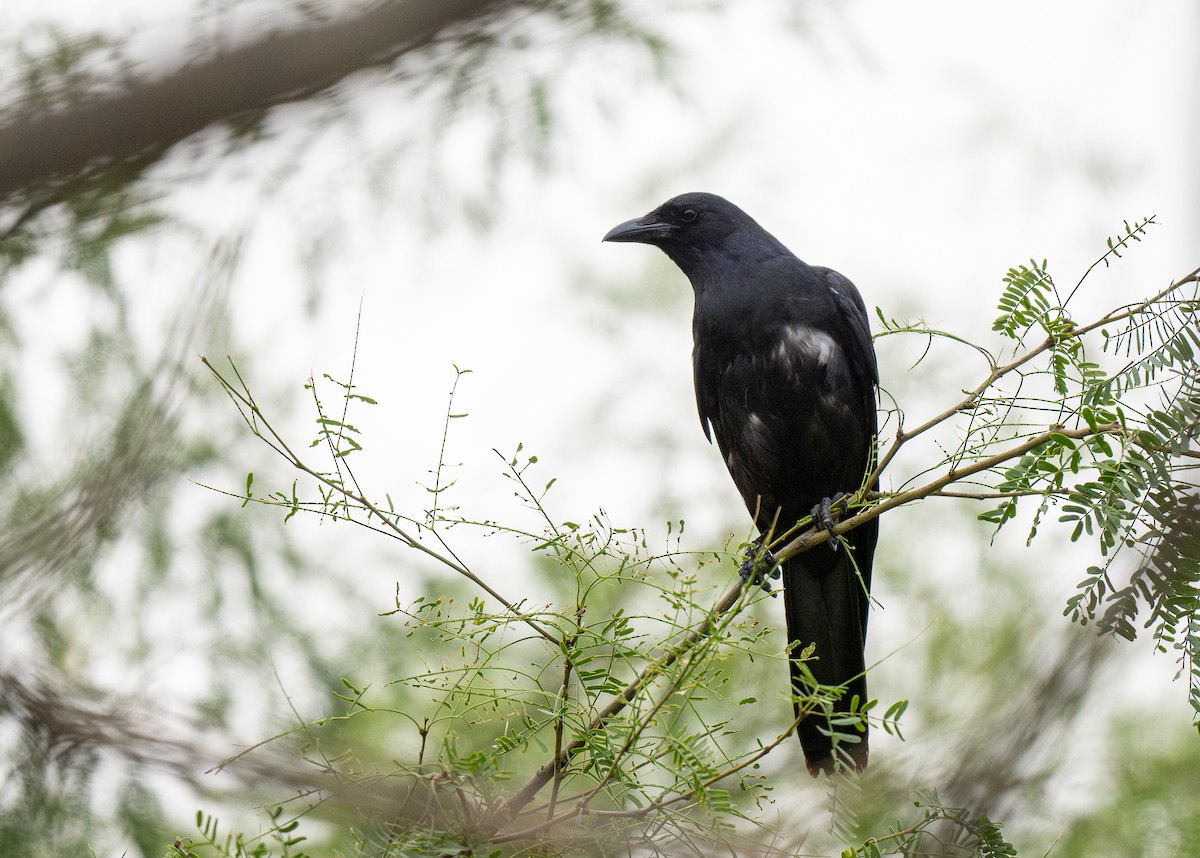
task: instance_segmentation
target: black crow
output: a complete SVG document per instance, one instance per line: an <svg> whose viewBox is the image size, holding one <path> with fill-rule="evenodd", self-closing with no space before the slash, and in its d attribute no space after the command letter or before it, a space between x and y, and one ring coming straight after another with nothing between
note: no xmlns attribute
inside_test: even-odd
<svg viewBox="0 0 1200 858"><path fill-rule="evenodd" d="M643 217L622 223L607 233L605 241L650 243L663 251L689 277L695 294L693 363L696 398L702 427L710 442L714 435L729 471L762 536L743 566L743 575L769 587L761 573L775 564L762 542L769 534L780 534L811 514L817 527L832 528L830 504L860 489L875 460L877 367L865 304L852 282L832 269L806 265L741 209L721 197L706 193L689 193L671 199ZM811 775L867 766L868 751L866 720L850 714L867 702L864 654L872 563L878 532L877 518L846 534L847 550L820 546L782 563L786 625L793 660L813 645L812 660L791 664L791 683L799 697L809 693L813 682L846 688L833 710L806 712L797 702L798 731Z"/></svg>

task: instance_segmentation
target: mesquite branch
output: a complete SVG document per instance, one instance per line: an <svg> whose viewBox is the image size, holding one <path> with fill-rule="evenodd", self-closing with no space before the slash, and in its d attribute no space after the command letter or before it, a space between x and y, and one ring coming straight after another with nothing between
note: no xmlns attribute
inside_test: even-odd
<svg viewBox="0 0 1200 858"><path fill-rule="evenodd" d="M1119 308L1090 323L1066 328L1002 364L991 358L987 376L958 402L913 428L898 427L892 442L856 496L840 502L839 508L852 513L835 524L831 531L815 530L807 520L796 523L779 541L789 540L773 552L781 562L839 536L895 508L930 497L990 499L1040 495L1062 495L1064 490L1051 486L1045 491L991 489L973 479L971 491L953 491L951 486L1005 466L1054 441L1079 441L1103 435L1118 436L1124 444L1141 445L1145 441L1122 420L1084 424L1081 416L1070 410L1055 412L1055 421L1024 436L1001 441L992 438L984 445L928 467L940 471L922 484L893 493L869 490L888 469L903 446L996 397L995 386L1061 345L1063 338L1080 338L1091 331L1143 314L1200 276L1199 268L1142 302ZM594 813L587 805L603 784L586 791L557 811L564 800L557 793L539 809L547 814L537 823L505 832L514 822L530 820L528 806L549 783L558 784L574 759L589 747L589 736L605 729L640 698L644 697L680 662L718 634L747 603L752 589L737 581L679 641L648 664L572 737L563 734L564 720L557 720L553 755L525 783L486 811L477 828L498 842L540 835L555 823ZM327 492L346 501L346 518L351 504L367 512L367 521L355 523L387 533L471 580L566 656L558 699L566 701L572 671L569 643L524 613L520 604L509 601L455 559L423 545L419 539L398 525L396 515L385 513L355 489L305 464L272 428L239 376L236 388L205 361L238 407L251 430L296 468L319 481ZM691 800L687 792L650 803L642 812L676 806ZM728 777L749 763L743 761L723 769L719 777ZM757 759L791 735L790 730L752 759ZM1191 450L1179 450L1171 455L1195 456Z"/></svg>

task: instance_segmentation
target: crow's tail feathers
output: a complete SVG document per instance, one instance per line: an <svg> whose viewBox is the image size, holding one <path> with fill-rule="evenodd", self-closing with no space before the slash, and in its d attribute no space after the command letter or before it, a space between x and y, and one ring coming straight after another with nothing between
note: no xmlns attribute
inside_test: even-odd
<svg viewBox="0 0 1200 858"><path fill-rule="evenodd" d="M798 732L810 774L815 778L820 774L865 769L868 758L868 736L865 722L852 715L867 703L864 650L869 582L861 579L852 557L857 554L860 568L870 571L873 539L859 541L859 549L831 551L821 545L783 564L784 598L787 633L792 647L790 667L796 717L800 718ZM811 701L815 683L824 686L844 686L844 693L835 704L822 706ZM799 664L796 660L812 645L811 659Z"/></svg>

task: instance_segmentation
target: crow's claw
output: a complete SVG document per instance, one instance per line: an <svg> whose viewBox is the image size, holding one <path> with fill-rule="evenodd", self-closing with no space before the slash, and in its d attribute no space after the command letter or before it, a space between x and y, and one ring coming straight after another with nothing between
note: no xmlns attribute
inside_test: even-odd
<svg viewBox="0 0 1200 858"><path fill-rule="evenodd" d="M810 513L816 526L822 530L831 532L837 522L832 508L848 496L845 492L840 492L832 498L825 497L815 505ZM838 549L839 541L835 538L831 538L829 542L833 552Z"/></svg>
<svg viewBox="0 0 1200 858"><path fill-rule="evenodd" d="M774 596L777 594L772 591L771 580L778 580L781 576L779 565L774 556L768 548L755 541L746 551L746 556L739 569L739 575L742 581L758 587Z"/></svg>

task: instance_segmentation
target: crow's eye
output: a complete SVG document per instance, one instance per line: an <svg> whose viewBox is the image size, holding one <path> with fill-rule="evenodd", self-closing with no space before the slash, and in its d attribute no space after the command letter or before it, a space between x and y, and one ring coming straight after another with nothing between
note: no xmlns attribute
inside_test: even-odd
<svg viewBox="0 0 1200 858"><path fill-rule="evenodd" d="M685 223L690 223L696 220L698 215L696 211L692 209L685 209L680 216L681 220Z"/></svg>

